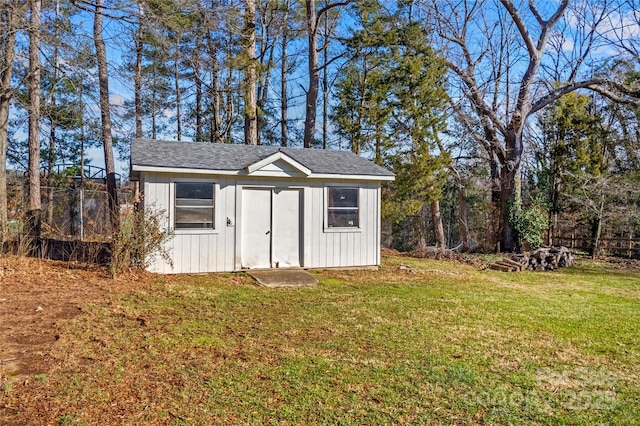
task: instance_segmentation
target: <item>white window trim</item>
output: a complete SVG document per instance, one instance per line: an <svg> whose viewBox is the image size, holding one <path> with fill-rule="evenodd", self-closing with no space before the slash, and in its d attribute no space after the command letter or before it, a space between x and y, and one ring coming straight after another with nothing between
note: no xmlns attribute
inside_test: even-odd
<svg viewBox="0 0 640 426"><path fill-rule="evenodd" d="M326 233L357 233L362 232L362 218L361 195L361 186L350 184L329 184L324 186L324 201L323 205L324 209L323 216L323 231ZM328 227L328 216L329 208L328 203L329 197L328 195L329 189L335 187L350 188L357 189L358 203L358 227Z"/></svg>
<svg viewBox="0 0 640 426"><path fill-rule="evenodd" d="M170 228L175 235L188 235L215 234L219 233L221 225L219 207L220 206L219 183L217 180L204 178L171 178L169 188L169 220ZM214 210L213 229L199 228L188 229L175 227L175 183L210 183L214 185L213 192Z"/></svg>

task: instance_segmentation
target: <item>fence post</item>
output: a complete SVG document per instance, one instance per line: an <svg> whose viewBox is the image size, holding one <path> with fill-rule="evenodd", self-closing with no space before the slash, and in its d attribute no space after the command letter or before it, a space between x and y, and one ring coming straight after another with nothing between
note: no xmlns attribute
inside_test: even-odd
<svg viewBox="0 0 640 426"><path fill-rule="evenodd" d="M84 233L84 213L83 209L84 199L84 190L82 186L80 188L79 205L80 203L80 241L83 241Z"/></svg>

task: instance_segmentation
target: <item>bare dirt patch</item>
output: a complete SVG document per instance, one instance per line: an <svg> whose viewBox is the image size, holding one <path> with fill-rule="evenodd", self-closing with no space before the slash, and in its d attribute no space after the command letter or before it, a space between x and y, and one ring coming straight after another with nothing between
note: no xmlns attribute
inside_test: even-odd
<svg viewBox="0 0 640 426"><path fill-rule="evenodd" d="M50 368L53 360L50 354L52 347L60 337L60 323L80 315L89 304L99 305L110 303L111 295L144 287L149 280L145 273L131 274L112 280L102 268L71 263L20 257L1 257L0 262L0 383L6 387L24 381L30 375L46 373Z"/></svg>
<svg viewBox="0 0 640 426"><path fill-rule="evenodd" d="M640 260L636 259L624 258L612 257L602 257L598 259L605 262L613 269L617 269L621 271L635 271L640 272Z"/></svg>
<svg viewBox="0 0 640 426"><path fill-rule="evenodd" d="M28 409L23 401L18 410L12 398L13 393L19 389L21 394L29 394L30 382L46 377L60 359L55 353L58 343L65 340L63 323L83 314L90 307L112 306L115 296L147 289L153 284L152 275L144 272L132 272L112 279L105 268L75 263L12 256L0 258L0 425L27 424L44 424L33 418L27 419L19 413ZM38 396L24 400L38 401Z"/></svg>

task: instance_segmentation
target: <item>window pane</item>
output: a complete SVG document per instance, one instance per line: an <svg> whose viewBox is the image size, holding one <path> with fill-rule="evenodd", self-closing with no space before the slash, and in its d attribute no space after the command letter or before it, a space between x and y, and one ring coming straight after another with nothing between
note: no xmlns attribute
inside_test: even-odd
<svg viewBox="0 0 640 426"><path fill-rule="evenodd" d="M214 184L210 182L206 183L190 182L177 182L175 185L175 219L174 221L176 229L214 229Z"/></svg>
<svg viewBox="0 0 640 426"><path fill-rule="evenodd" d="M353 188L329 187L328 190L329 200L328 207L358 207L358 188Z"/></svg>
<svg viewBox="0 0 640 426"><path fill-rule="evenodd" d="M206 228L213 229L213 216L214 208L199 208L177 207L175 210L175 228Z"/></svg>
<svg viewBox="0 0 640 426"><path fill-rule="evenodd" d="M213 229L213 227L211 223L176 223L175 229Z"/></svg>
<svg viewBox="0 0 640 426"><path fill-rule="evenodd" d="M359 220L358 209L341 209L339 210L329 209L328 214L328 227L359 227Z"/></svg>
<svg viewBox="0 0 640 426"><path fill-rule="evenodd" d="M202 207L213 207L213 199L200 199L180 198L176 198L176 206Z"/></svg>
<svg viewBox="0 0 640 426"><path fill-rule="evenodd" d="M176 183L176 199L184 198L191 199L213 199L213 183Z"/></svg>

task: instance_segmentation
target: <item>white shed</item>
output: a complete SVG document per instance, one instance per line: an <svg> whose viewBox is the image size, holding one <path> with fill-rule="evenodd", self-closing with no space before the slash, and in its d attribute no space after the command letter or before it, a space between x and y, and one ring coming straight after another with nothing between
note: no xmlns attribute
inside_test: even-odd
<svg viewBox="0 0 640 426"><path fill-rule="evenodd" d="M381 182L395 179L390 171L350 152L342 151L185 142L175 142L135 139L131 148L131 179L139 181L143 199L143 207L165 212L166 225L174 234L167 248L173 263L173 268L162 259L154 259L149 270L161 273L191 273L233 271L268 268L315 268L377 266L380 262L380 236Z"/></svg>

